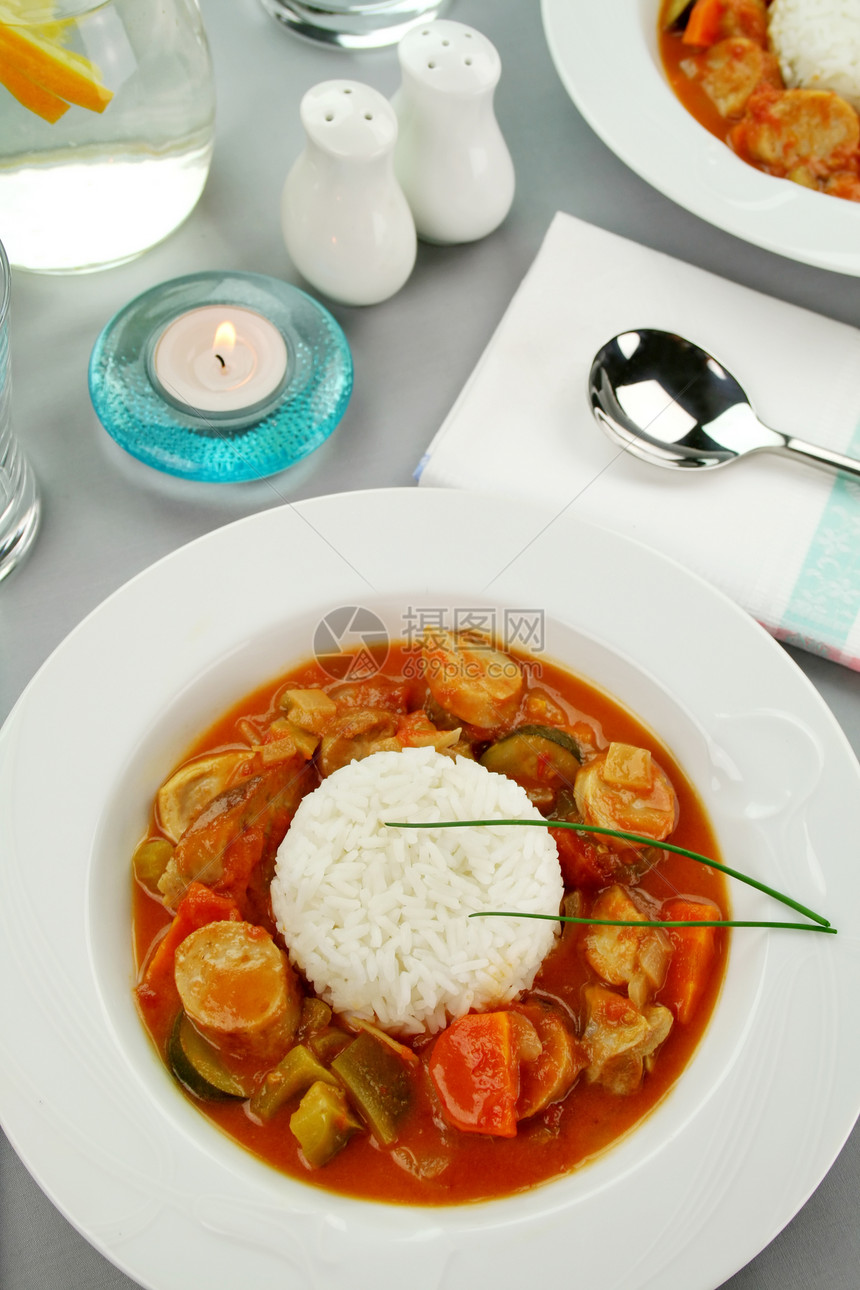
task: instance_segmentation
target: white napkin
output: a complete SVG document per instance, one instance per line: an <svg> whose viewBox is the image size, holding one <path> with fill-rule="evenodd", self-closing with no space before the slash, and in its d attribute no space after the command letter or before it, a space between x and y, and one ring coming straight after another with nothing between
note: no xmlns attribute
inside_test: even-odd
<svg viewBox="0 0 860 1290"><path fill-rule="evenodd" d="M542 500L560 512L569 510L626 534L682 562L727 592L776 636L860 670L860 484L767 452L714 471L673 472L641 462L612 445L593 419L587 395L587 378L595 351L620 331L650 326L683 334L712 352L744 386L762 420L778 430L860 458L860 331L733 283L560 213L556 215L538 254L471 377L415 472L423 485L464 487Z"/></svg>

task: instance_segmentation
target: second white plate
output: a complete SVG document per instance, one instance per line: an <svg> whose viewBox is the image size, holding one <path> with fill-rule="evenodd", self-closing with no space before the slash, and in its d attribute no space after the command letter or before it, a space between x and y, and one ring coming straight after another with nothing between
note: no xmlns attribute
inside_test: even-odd
<svg viewBox="0 0 860 1290"><path fill-rule="evenodd" d="M561 80L582 116L613 152L647 182L686 209L734 236L797 261L846 274L860 275L860 203L834 198L761 173L745 163L692 117L675 96L661 68L657 29L660 0L632 0L624 5L576 0L542 0L543 22L548 45Z"/></svg>

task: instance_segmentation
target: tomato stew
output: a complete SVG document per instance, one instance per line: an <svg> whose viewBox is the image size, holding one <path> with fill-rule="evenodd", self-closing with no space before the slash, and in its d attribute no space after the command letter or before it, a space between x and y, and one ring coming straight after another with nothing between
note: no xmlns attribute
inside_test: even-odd
<svg viewBox="0 0 860 1290"><path fill-rule="evenodd" d="M486 721L487 676L475 674L442 692L426 667L433 653L396 645L379 674L336 682L315 662L306 662L238 703L202 736L159 792L149 832L134 856L134 939L140 974L136 994L141 1017L166 1065L195 1106L229 1136L277 1169L311 1184L365 1199L428 1205L462 1203L510 1194L566 1174L625 1135L665 1097L691 1057L712 1012L726 964L727 933L720 928L675 932L566 925L520 1003L456 1021L438 1035L387 1038L335 1016L290 966L267 897L275 855L299 799L339 765L377 749L431 743L443 751L502 763L548 818L605 820L615 810L619 828L638 822L655 844L645 851L560 829L556 834L569 911L638 918L730 916L725 880L702 864L659 848L663 838L714 857L715 840L697 793L669 751L622 706L558 665L514 655L516 693L488 695L506 713L493 728L465 720L462 713ZM243 997L246 1032L218 1041L218 1015L195 1003L192 944L198 946L205 975L225 949L227 935L259 962L260 980L277 979L278 1004ZM359 1067L375 1086L376 1110L349 1077ZM459 658L471 642L448 636L435 647ZM498 1071L481 1092L475 1069ZM583 763L570 782L570 748ZM209 859L195 868L193 839ZM253 797L253 820L241 812Z"/></svg>

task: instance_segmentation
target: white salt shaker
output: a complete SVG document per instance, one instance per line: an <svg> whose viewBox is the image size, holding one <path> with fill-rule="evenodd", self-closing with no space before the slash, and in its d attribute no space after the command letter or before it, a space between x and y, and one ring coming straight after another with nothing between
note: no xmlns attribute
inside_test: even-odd
<svg viewBox="0 0 860 1290"><path fill-rule="evenodd" d="M414 27L397 46L403 82L392 100L400 124L395 154L395 170L412 210L419 237L434 243L458 243L476 240L492 232L503 221L513 201L515 182L513 163L493 110L493 95L501 73L501 61L493 44L484 35L456 21L440 20Z"/></svg>
<svg viewBox="0 0 860 1290"><path fill-rule="evenodd" d="M303 96L299 114L306 133L306 146L286 177L281 200L282 231L290 258L310 284L336 301L352 305L370 305L386 299L400 289L411 274L416 255L416 232L409 206L394 174L393 155L399 126L392 106L379 92L364 84L346 79L321 82Z"/></svg>

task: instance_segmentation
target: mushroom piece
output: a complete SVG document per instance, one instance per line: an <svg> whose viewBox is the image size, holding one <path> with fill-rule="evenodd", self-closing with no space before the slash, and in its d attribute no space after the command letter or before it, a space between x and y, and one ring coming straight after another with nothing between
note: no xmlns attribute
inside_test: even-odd
<svg viewBox="0 0 860 1290"><path fill-rule="evenodd" d="M175 843L213 800L236 780L241 771L255 756L254 748L224 750L185 762L159 789L156 798L157 819L163 833Z"/></svg>
<svg viewBox="0 0 860 1290"><path fill-rule="evenodd" d="M585 936L585 957L594 971L610 985L626 985L630 999L640 1008L664 981L672 952L671 940L662 929L592 925ZM621 886L615 885L600 893L592 907L591 916L599 919L647 921L647 917Z"/></svg>
<svg viewBox="0 0 860 1290"><path fill-rule="evenodd" d="M647 1005L641 1010L628 998L604 986L595 984L585 987L586 1022L581 1041L590 1057L583 1077L590 1083L599 1083L614 1093L624 1095L634 1092L640 1086L645 1072L651 1068L654 1054L669 1034L673 1023L671 1011L661 1005Z"/></svg>

